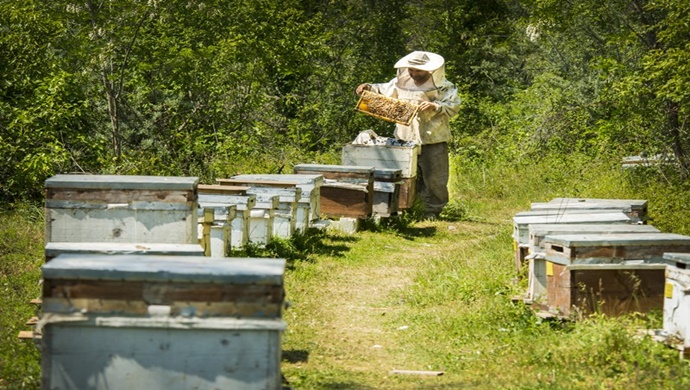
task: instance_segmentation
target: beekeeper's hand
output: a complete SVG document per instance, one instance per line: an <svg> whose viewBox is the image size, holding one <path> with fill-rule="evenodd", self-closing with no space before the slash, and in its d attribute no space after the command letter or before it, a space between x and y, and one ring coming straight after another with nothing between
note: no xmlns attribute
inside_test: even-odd
<svg viewBox="0 0 690 390"><path fill-rule="evenodd" d="M371 89L371 86L367 83L362 83L364 84L360 84L356 89L356 91L357 95L361 95L363 92L363 91L367 90L367 91Z"/></svg>
<svg viewBox="0 0 690 390"><path fill-rule="evenodd" d="M428 101L424 101L419 104L419 109L422 111L427 111L431 110L438 111L440 110L440 105L436 103Z"/></svg>

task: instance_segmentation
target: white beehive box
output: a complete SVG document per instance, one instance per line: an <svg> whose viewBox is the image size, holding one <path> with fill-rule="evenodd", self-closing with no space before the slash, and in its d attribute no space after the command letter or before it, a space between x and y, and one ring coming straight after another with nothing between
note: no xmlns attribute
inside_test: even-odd
<svg viewBox="0 0 690 390"><path fill-rule="evenodd" d="M199 236L200 242L204 250L205 255L212 257L227 257L231 249L232 235L231 222L235 218L237 206L219 203L207 203L200 200L198 213L199 217Z"/></svg>
<svg viewBox="0 0 690 390"><path fill-rule="evenodd" d="M192 389L280 389L281 334L286 327L280 312L284 303L283 278L285 263L284 259L210 259L206 257L159 256L122 256L62 255L43 266L44 291L43 295L44 309L39 324L42 328L42 387L48 389Z"/></svg>
<svg viewBox="0 0 690 390"><path fill-rule="evenodd" d="M236 187L217 185L198 185L199 201L202 203L207 203L231 205L235 205L235 214L231 221L231 249L241 249L245 247L249 241L249 222L250 214L256 203L256 196L251 194L247 194L248 187Z"/></svg>
<svg viewBox="0 0 690 390"><path fill-rule="evenodd" d="M669 252L664 254L664 259L666 263L666 272L663 311L663 329L665 333L680 340L684 351L690 350L690 268L690 254Z"/></svg>
<svg viewBox="0 0 690 390"><path fill-rule="evenodd" d="M191 177L175 177L108 175L57 175L45 180L46 199L45 232L46 242L96 242L197 244L197 221L196 217L197 199L196 187L199 178Z"/></svg>
<svg viewBox="0 0 690 390"><path fill-rule="evenodd" d="M342 150L342 165L371 166L380 169L400 169L402 178L411 178L417 176L417 164L418 156L421 150L421 145L403 146L373 145L367 145L345 144Z"/></svg>
<svg viewBox="0 0 690 390"><path fill-rule="evenodd" d="M319 220L321 218L320 203L320 189L323 184L324 179L322 175L296 174L242 174L234 176L230 179L217 179L218 183L233 182L239 180L262 181L284 183L295 183L297 187L301 189L300 197L298 201L296 215L296 229L300 231L304 231L310 226L310 222Z"/></svg>

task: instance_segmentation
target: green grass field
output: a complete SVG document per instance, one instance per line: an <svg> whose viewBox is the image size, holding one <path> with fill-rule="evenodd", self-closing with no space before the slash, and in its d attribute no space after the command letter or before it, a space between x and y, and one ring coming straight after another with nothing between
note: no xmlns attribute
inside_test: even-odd
<svg viewBox="0 0 690 390"><path fill-rule="evenodd" d="M513 264L512 215L528 208L531 201L543 201L556 196L569 196L649 198L653 221L665 227L682 226L666 215L687 221L679 208L663 203L619 178L613 171L599 170L601 181L594 184L588 177L560 177L557 186L526 187L525 182L538 182L543 174L551 174L548 168L523 170L515 167L492 168L490 172L467 166L457 167L452 183L453 200L447 209L446 219L422 223L406 216L386 225L373 225L353 235L332 233L303 237L272 252L291 259L285 276L286 298L291 305L283 314L288 327L283 336L282 373L292 389L682 389L690 387L689 362L679 360L678 352L648 338L638 336L640 330L661 328L661 313L608 318L599 314L577 321L554 321L537 318L525 305L510 298L525 291L526 282L517 277ZM39 282L43 240L43 225L39 210L29 209L0 215L0 285L3 289L0 324L0 388L38 388L40 383L40 353L30 341L16 338L36 309L28 302L40 295ZM441 376L397 374L394 370L443 372ZM681 228L662 230L684 233Z"/></svg>

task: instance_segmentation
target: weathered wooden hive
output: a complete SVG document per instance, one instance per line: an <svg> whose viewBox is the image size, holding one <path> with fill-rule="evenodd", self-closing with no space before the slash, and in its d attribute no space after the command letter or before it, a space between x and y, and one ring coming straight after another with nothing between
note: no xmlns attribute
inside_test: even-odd
<svg viewBox="0 0 690 390"><path fill-rule="evenodd" d="M248 193L257 195L257 197L278 196L278 205L274 213L273 232L273 236L283 238L289 238L296 232L297 206L302 194L301 188L295 182L285 182L261 180L237 179L224 179L222 183L249 187Z"/></svg>
<svg viewBox="0 0 690 390"><path fill-rule="evenodd" d="M664 272L663 256L665 252L690 252L690 236L667 233L615 233L605 235L589 233L585 234L570 234L548 235L544 237L547 283L547 298L549 308L569 316L573 307L577 307L581 311L601 311L608 314L618 314L628 311L646 312L650 310L663 308Z"/></svg>
<svg viewBox="0 0 690 390"><path fill-rule="evenodd" d="M418 156L421 151L421 145L407 145L403 146L391 145L367 145L347 144L342 147L342 154L341 161L344 165L367 166L371 166L377 169L400 169L401 173L401 182L398 206L399 210L407 210L413 206L416 195L417 167Z"/></svg>
<svg viewBox="0 0 690 390"><path fill-rule="evenodd" d="M664 259L667 265L666 268L663 313L663 330L668 336L678 339L681 347L681 351L685 354L690 350L690 254L686 253L676 253L670 252L664 254Z"/></svg>
<svg viewBox="0 0 690 390"><path fill-rule="evenodd" d="M250 188L246 187L215 185L210 185L198 184L199 203L202 208L206 205L218 205L235 206L235 210L234 217L231 221L231 230L230 245L231 249L241 249L245 247L249 241L249 220L251 211L255 206L257 201L255 195L245 193Z"/></svg>
<svg viewBox="0 0 690 390"><path fill-rule="evenodd" d="M650 225L610 224L533 224L528 226L529 232L529 255L525 258L529 261L528 278L528 290L526 298L532 301L538 302L545 298L547 278L546 272L547 262L545 255L544 239L547 235L562 234L575 234L579 233L602 234L649 233L659 232L658 229Z"/></svg>
<svg viewBox="0 0 690 390"><path fill-rule="evenodd" d="M197 194L196 189L198 178L190 177L135 176L114 175L57 175L45 180L46 201L45 228L45 242L97 242L198 244L197 231Z"/></svg>
<svg viewBox="0 0 690 390"><path fill-rule="evenodd" d="M535 215L533 211L517 213L513 218L514 259L517 272L521 274L526 264L526 260L529 250L529 226L533 224L627 224L631 221L629 217L620 211L615 211L577 212L572 213L564 212L547 213L546 215Z"/></svg>
<svg viewBox="0 0 690 390"><path fill-rule="evenodd" d="M322 215L327 218L367 218L372 215L373 201L374 167L343 165L299 164L294 167L294 174L321 175L325 179L320 192L321 198L320 204Z"/></svg>
<svg viewBox="0 0 690 390"><path fill-rule="evenodd" d="M400 169L374 169L374 185L373 214L383 217L389 217L398 213L399 207L400 188L402 181Z"/></svg>
<svg viewBox="0 0 690 390"><path fill-rule="evenodd" d="M158 388L175 389L205 388L244 389L280 389L281 334L286 327L281 315L284 302L283 278L285 261L281 259L211 259L207 257L118 255L109 256L87 255L60 255L43 266L43 313L39 325L43 328L42 349L42 388L101 388L146 389Z"/></svg>
<svg viewBox="0 0 690 390"><path fill-rule="evenodd" d="M198 210L199 222L199 234L200 242L204 250L204 255L212 257L227 257L232 249L232 221L236 215L237 205L233 205L220 203L212 203L200 201Z"/></svg>
<svg viewBox="0 0 690 390"><path fill-rule="evenodd" d="M299 231L304 231L310 226L311 222L319 220L321 216L320 207L320 189L323 183L323 175L297 174L243 174L234 176L230 179L216 179L220 184L229 183L233 183L237 180L258 181L277 183L276 185L280 186L284 183L295 184L301 191L297 204L295 229Z"/></svg>

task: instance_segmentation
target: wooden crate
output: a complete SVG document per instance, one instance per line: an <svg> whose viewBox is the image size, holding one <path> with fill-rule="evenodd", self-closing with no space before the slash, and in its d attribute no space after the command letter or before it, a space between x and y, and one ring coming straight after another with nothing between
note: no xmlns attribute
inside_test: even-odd
<svg viewBox="0 0 690 390"><path fill-rule="evenodd" d="M311 221L319 220L321 216L320 211L320 189L323 183L323 175L295 174L243 174L234 176L230 180L245 180L287 183L295 183L297 187L301 189L301 195L298 201L296 216L296 230L303 231L309 227ZM224 183L229 179L216 179L220 183Z"/></svg>
<svg viewBox="0 0 690 390"><path fill-rule="evenodd" d="M383 217L389 217L397 214L399 209L400 187L402 183L401 173L401 169L375 169L374 174L374 185L373 214Z"/></svg>
<svg viewBox="0 0 690 390"><path fill-rule="evenodd" d="M580 264L565 265L547 262L547 300L548 310L559 315L568 316L578 313L582 314L601 313L612 316L636 312L647 313L653 310L663 310L664 276L665 264L656 263Z"/></svg>
<svg viewBox="0 0 690 390"><path fill-rule="evenodd" d="M284 259L211 259L203 257L113 255L115 256L60 255L45 265L42 270L44 281L43 314L39 324L42 328L42 383L44 388L80 388L183 389L193 388L280 389L281 334L286 327L280 313L284 302L283 281L285 263Z"/></svg>
<svg viewBox="0 0 690 390"><path fill-rule="evenodd" d="M663 262L663 253L668 252L675 252L686 253L690 252L690 236L668 233L634 233L622 234L618 233L605 235L595 234L574 234L548 235L544 238L545 254L546 260L563 265L591 263L621 263L627 260L644 260L648 262Z"/></svg>
<svg viewBox="0 0 690 390"><path fill-rule="evenodd" d="M664 254L664 260L667 265L666 268L663 311L663 329L664 333L673 338L680 340L684 351L690 350L690 254L669 252Z"/></svg>
<svg viewBox="0 0 690 390"><path fill-rule="evenodd" d="M327 218L367 218L372 216L374 188L374 167L342 165L299 164L294 167L294 173L299 174L314 174L323 175L324 183L321 188L321 215Z"/></svg>
<svg viewBox="0 0 690 390"><path fill-rule="evenodd" d="M196 189L198 178L190 177L128 176L110 175L57 175L45 180L45 238L46 242L96 242L197 244L197 194Z"/></svg>
<svg viewBox="0 0 690 390"><path fill-rule="evenodd" d="M528 286L527 297L529 300L536 301L543 299L546 289L546 263L543 242L544 237L548 235L559 234L584 233L600 234L631 233L642 233L659 232L658 229L650 225L606 224L533 224L528 227L529 231L528 254L525 259L529 260L528 277Z"/></svg>

